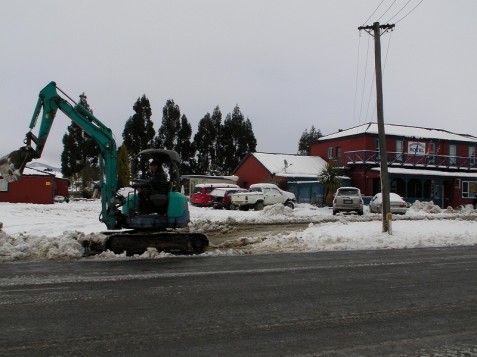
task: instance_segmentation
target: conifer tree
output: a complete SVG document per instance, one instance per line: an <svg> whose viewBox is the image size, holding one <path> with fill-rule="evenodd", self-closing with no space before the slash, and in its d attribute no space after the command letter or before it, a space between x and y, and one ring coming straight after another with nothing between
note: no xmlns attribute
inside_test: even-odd
<svg viewBox="0 0 477 357"><path fill-rule="evenodd" d="M177 144L178 138L178 134L180 127L180 121L181 115L179 106L171 99L168 99L163 109L163 115L161 125L158 130L158 134L155 141L156 147L170 150L174 150Z"/></svg>
<svg viewBox="0 0 477 357"><path fill-rule="evenodd" d="M124 145L127 147L130 160L131 174L134 178L135 177L144 173L147 171L147 162L142 162L138 156L139 152L145 149L153 147L155 131L153 127L153 122L151 121L152 111L148 98L144 94L142 97L138 98L133 107L135 114L127 120L122 136Z"/></svg>
<svg viewBox="0 0 477 357"><path fill-rule="evenodd" d="M220 150L222 150L220 139L222 131L222 114L218 105L214 110L212 116L209 112L199 121L198 130L194 138L194 144L196 145L197 155L197 174L217 174L221 172L223 164L221 161Z"/></svg>
<svg viewBox="0 0 477 357"><path fill-rule="evenodd" d="M299 141L298 150L298 155L309 155L310 153L311 144L317 141L322 135L320 129L316 130L314 126L312 126L309 132L306 128Z"/></svg>
<svg viewBox="0 0 477 357"><path fill-rule="evenodd" d="M173 150L177 152L181 158L180 168L181 174L188 174L195 171L195 147L191 140L192 132L192 128L185 114L181 116L180 107L171 99L166 102L163 112L162 122L155 140L155 146L164 149Z"/></svg>
<svg viewBox="0 0 477 357"><path fill-rule="evenodd" d="M211 172L212 151L215 150L214 144L214 140L212 128L213 125L210 113L207 113L199 122L198 126L198 130L194 137L194 143L196 147L197 153L197 174L210 174Z"/></svg>
<svg viewBox="0 0 477 357"><path fill-rule="evenodd" d="M71 180L76 189L81 189L83 192L83 196L88 197L92 192L91 187L93 181L99 179L99 170L98 166L99 154L99 150L93 139L86 133L73 121L67 128L67 132L63 137L63 141L64 149L61 155L62 174ZM80 105L93 114L93 112L87 101L87 96L83 92L80 96Z"/></svg>
<svg viewBox="0 0 477 357"><path fill-rule="evenodd" d="M222 163L220 160L220 144L222 136L222 114L219 107L217 105L212 114L211 119L212 123L211 124L210 133L213 143L213 147L210 153L211 163L210 168L212 173L219 173Z"/></svg>
<svg viewBox="0 0 477 357"><path fill-rule="evenodd" d="M181 174L191 174L195 169L195 148L191 140L192 132L192 128L186 116L182 115L175 148L175 151L178 152L181 158L180 169Z"/></svg>
<svg viewBox="0 0 477 357"><path fill-rule="evenodd" d="M257 143L256 139L254 135L251 122L249 118L245 119L238 105L236 105L232 113L228 114L224 122L222 133L220 137L220 146L221 148L218 162L223 162L221 169L222 174L229 174L249 152L255 152Z"/></svg>
<svg viewBox="0 0 477 357"><path fill-rule="evenodd" d="M131 179L131 175L130 166L127 148L125 144L121 145L118 151L118 186L121 187L125 187L129 186Z"/></svg>

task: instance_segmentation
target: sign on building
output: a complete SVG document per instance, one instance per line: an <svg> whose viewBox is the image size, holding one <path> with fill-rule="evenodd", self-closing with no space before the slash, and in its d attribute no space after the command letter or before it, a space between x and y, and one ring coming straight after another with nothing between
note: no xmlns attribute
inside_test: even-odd
<svg viewBox="0 0 477 357"><path fill-rule="evenodd" d="M409 141L408 144L408 154L419 155L426 155L426 144L424 143L413 141Z"/></svg>

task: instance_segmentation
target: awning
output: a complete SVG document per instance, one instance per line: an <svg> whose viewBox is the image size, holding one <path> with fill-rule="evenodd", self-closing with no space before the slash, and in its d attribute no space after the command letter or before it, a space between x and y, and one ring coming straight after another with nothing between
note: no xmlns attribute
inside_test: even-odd
<svg viewBox="0 0 477 357"><path fill-rule="evenodd" d="M402 168L388 167L388 174L398 175L421 176L449 177L458 178L472 178L477 179L477 172L455 172L457 171L449 172L436 170L432 170L412 169ZM374 171L380 171L380 167L371 169Z"/></svg>

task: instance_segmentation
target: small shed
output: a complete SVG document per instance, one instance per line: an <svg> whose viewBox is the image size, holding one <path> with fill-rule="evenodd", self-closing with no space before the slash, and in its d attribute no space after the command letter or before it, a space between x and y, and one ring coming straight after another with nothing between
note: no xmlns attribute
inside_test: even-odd
<svg viewBox="0 0 477 357"><path fill-rule="evenodd" d="M227 184L237 184L238 178L237 176L226 176L204 175L181 175L181 179L183 182L184 192L187 196L193 191L194 187L198 184L226 183Z"/></svg>
<svg viewBox="0 0 477 357"><path fill-rule="evenodd" d="M44 167L31 167L27 166L19 180L10 183L0 177L0 202L21 203L48 204L53 204L55 201L55 197L59 196L68 197L68 191L69 181L61 177L60 173Z"/></svg>

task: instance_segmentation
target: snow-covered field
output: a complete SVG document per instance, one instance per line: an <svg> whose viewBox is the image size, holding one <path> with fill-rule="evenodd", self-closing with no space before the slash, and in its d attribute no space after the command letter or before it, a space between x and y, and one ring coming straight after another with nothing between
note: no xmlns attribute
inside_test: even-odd
<svg viewBox="0 0 477 357"><path fill-rule="evenodd" d="M365 216L345 215L333 216L329 208L320 208L306 204L298 204L294 210L278 205L267 207L262 211L231 211L191 207L191 230L204 232L220 230L227 230L227 227L244 224L308 222L308 227L303 231L281 233L265 236L247 237L247 249L217 248L211 247L203 256L223 255L340 250L377 249L428 247L440 247L477 244L477 212L469 206L459 210L443 210L429 202L417 203L408 210L405 216L394 216L392 223L392 235L382 232L381 215L371 214L365 209ZM16 204L0 203L0 220L3 224L0 234L0 262L20 260L63 259L81 259L83 252L80 240L99 240L105 238L100 232L105 230L105 225L98 221L101 205L99 201L80 201L50 205ZM127 259L166 257L171 255L152 250L139 257L133 257ZM88 259L124 259L125 255L115 255L109 251Z"/></svg>

